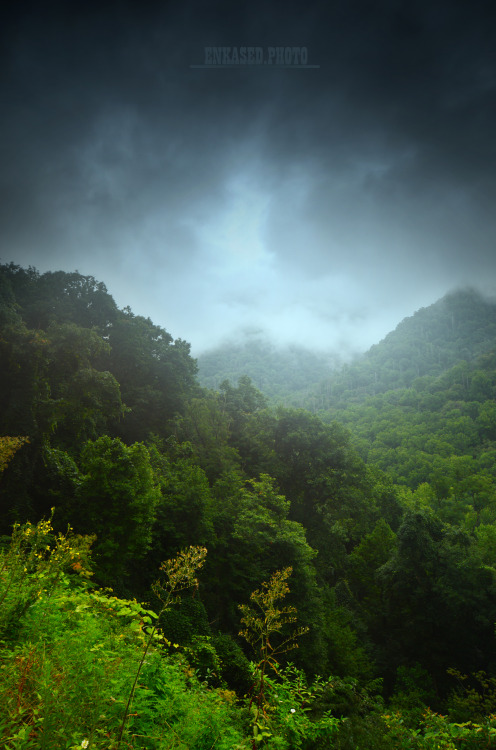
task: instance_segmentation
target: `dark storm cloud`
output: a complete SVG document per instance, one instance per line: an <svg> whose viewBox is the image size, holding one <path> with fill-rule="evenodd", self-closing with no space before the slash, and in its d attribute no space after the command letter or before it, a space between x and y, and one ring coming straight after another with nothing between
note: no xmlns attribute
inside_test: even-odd
<svg viewBox="0 0 496 750"><path fill-rule="evenodd" d="M496 14L492 3L343 2L332 3L151 4L144 9L132 3L19 5L3 26L0 209L4 259L49 268L80 269L105 281L119 303L147 315L199 348L240 326L266 326L283 341L298 336L331 346L345 337L362 347L374 341L402 318L461 282L491 286L496 268L495 238ZM321 66L311 70L200 70L189 67L204 62L204 46L307 46L310 62Z"/></svg>

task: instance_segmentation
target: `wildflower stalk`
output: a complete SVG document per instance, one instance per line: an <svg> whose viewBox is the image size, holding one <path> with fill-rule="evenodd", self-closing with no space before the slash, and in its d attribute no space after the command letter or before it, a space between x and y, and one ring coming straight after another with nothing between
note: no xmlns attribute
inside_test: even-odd
<svg viewBox="0 0 496 750"><path fill-rule="evenodd" d="M181 551L176 558L163 562L159 569L166 575L167 579L164 583L159 579L152 585L152 589L162 604L155 623L148 636L127 701L120 727L115 750L119 750L140 674L148 652L156 633L161 616L173 603L179 599L179 593L191 587L198 587L198 581L195 574L204 564L207 552L206 548L192 546L187 550Z"/></svg>
<svg viewBox="0 0 496 750"><path fill-rule="evenodd" d="M255 666L256 682L250 704L250 709L255 702L254 717L252 723L254 735L253 744L254 749L260 740L271 735L261 722L261 715L266 716L265 705L266 701L265 688L265 679L269 667L277 674L278 656L298 647L297 638L309 631L307 627L297 628L274 647L270 640L275 633L281 635L283 626L295 623L297 610L291 606L280 608L277 603L289 593L289 588L286 582L292 572L292 568L288 567L281 571L276 571L271 577L268 583L264 582L261 589L253 592L249 598L256 606L256 610L246 604L238 606L242 614L241 622L246 628L238 633L248 641L258 656L258 662Z"/></svg>

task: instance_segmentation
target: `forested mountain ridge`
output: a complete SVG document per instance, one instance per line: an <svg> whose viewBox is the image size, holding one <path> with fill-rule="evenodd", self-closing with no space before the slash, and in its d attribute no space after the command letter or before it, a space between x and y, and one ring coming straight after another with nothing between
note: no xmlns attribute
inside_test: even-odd
<svg viewBox="0 0 496 750"><path fill-rule="evenodd" d="M437 511L446 520L470 523L495 522L494 501L496 497L496 348L469 363L464 360L437 377L429 376L417 378L412 388L399 388L366 398L358 403L339 404L319 413L324 422L337 420L351 430L354 444L366 462L382 469L397 483L416 491L422 485L425 499L429 496Z"/></svg>
<svg viewBox="0 0 496 750"><path fill-rule="evenodd" d="M213 391L199 386L188 344L126 308L119 310L103 284L90 277L60 272L45 274L11 265L0 266L0 498L2 534L8 535L17 520L12 543L0 560L0 686L10 723L0 725L0 738L8 747L14 732L24 732L26 748L35 750L54 705L49 687L34 680L30 707L20 716L26 650L40 666L42 682L60 655L57 638L70 647L81 619L89 626L86 652L93 666L107 677L124 656L116 647L116 636L135 650L157 605L152 584L161 565L191 546L207 550L205 564L194 590L161 615L158 651L150 650L154 672L144 666L138 726L154 721L154 708L192 690L196 696L230 688L245 711L236 721L236 748L369 750L461 748L469 731L471 748L488 747L496 734L496 637L495 387L494 355L489 352L439 374L416 376L412 386L370 396L365 404L340 401L334 415L284 407L271 408L247 376ZM289 577L288 614L283 640L295 615L302 630L298 649L277 656L277 670L260 700L265 713L260 727L250 710L260 657L240 635L243 614L254 593L278 571ZM91 565L73 551L90 545L95 582L83 593L72 575ZM102 750L110 745L98 710L93 746ZM478 324L486 332L474 346L486 346L492 323L482 313ZM70 651L67 665L53 667L59 685L75 663ZM132 618L135 636L117 627L115 618ZM217 745L202 726L203 739L188 750ZM426 436L416 429L438 429L427 454ZM116 601L97 586L111 587L127 601ZM68 581L56 566L66 560L73 580ZM34 645L33 633L57 632ZM428 713L428 707L449 712L449 719ZM140 740L128 733L128 746L141 748ZM53 535L45 523L54 507ZM431 476L434 457L445 462ZM414 474L420 459L425 460L424 474ZM163 748L147 739L146 748ZM440 744L448 731L451 745ZM238 741L243 730L253 737Z"/></svg>
<svg viewBox="0 0 496 750"><path fill-rule="evenodd" d="M325 421L337 420L351 430L354 444L366 462L387 472L396 483L404 485L433 506L444 520L475 525L495 522L496 473L496 304L471 291L460 291L450 295L402 322L386 339L367 353L361 362L340 375L323 395L319 415ZM411 359L400 357L411 351Z"/></svg>
<svg viewBox="0 0 496 750"><path fill-rule="evenodd" d="M326 409L339 403L358 402L369 396L398 388L411 387L417 378L425 376L438 376L461 361L470 362L480 355L496 347L496 302L485 298L475 290L467 289L452 292L428 307L420 309L412 316L405 319L379 343L373 346L355 362L347 365L319 385L317 398L320 408Z"/></svg>
<svg viewBox="0 0 496 750"><path fill-rule="evenodd" d="M299 347L277 348L267 342L249 341L243 345L226 345L198 356L199 380L206 387L217 389L226 378L235 384L241 376L249 376L255 385L273 402L307 408L314 412L353 402L360 402L368 396L399 388L410 387L418 376L438 376L462 360L469 362L481 354L496 346L496 302L485 298L474 289L461 289L452 292L428 307L422 308L399 323L396 329L362 355L357 355L352 362L340 365L340 353L318 354Z"/></svg>
<svg viewBox="0 0 496 750"><path fill-rule="evenodd" d="M277 347L266 340L258 338L249 338L242 344L230 343L205 352L198 356L198 380L205 387L216 390L226 378L232 383L237 383L240 377L248 376L256 387L273 403L283 403L287 405L302 406L313 388L328 377L330 372L338 367L338 358L333 355L320 354L296 345L285 347Z"/></svg>

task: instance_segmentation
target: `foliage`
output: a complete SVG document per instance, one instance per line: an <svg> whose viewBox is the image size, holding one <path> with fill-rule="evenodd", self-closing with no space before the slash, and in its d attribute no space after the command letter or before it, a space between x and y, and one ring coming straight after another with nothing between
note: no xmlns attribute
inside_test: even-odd
<svg viewBox="0 0 496 750"><path fill-rule="evenodd" d="M336 736L341 720L333 714L333 710L325 705L325 696L334 678L323 679L316 675L310 683L303 671L298 669L291 663L278 670L277 676L266 675L265 681L266 708L263 723L259 719L255 725L257 732L253 735L258 746L264 742L264 735L271 735L265 738L265 743L269 748L313 750L333 749Z"/></svg>
<svg viewBox="0 0 496 750"><path fill-rule="evenodd" d="M448 674L456 680L456 686L452 691L447 702L447 707L451 718L460 722L475 721L482 721L489 715L496 715L496 677L492 677L481 671L469 676L452 668L448 670Z"/></svg>
<svg viewBox="0 0 496 750"><path fill-rule="evenodd" d="M195 576L197 569L201 568L204 562L207 551L205 548L199 548L190 547L190 549L182 551L176 558L163 562L160 569L166 576L165 582L158 578L153 587L154 592L161 603L161 607L156 618L157 622L149 628L142 656L137 668L135 677L131 687L122 720L117 740L116 750L119 750L122 740L132 701L134 697L139 677L149 650L157 633L157 624L161 616L178 598L179 593L193 586L198 587L198 582Z"/></svg>
<svg viewBox="0 0 496 750"><path fill-rule="evenodd" d="M24 436L16 437L2 436L0 439L0 473L4 471L10 461L17 451L21 448L24 443L29 442L29 438Z"/></svg>
<svg viewBox="0 0 496 750"><path fill-rule="evenodd" d="M480 749L493 747L496 740L496 717L490 716L480 724L471 721L460 723L451 722L446 716L427 710L424 715L418 729L412 729L406 725L400 713L385 714L384 718L387 731L394 743L394 747L403 750L412 748L420 750L457 750Z"/></svg>
<svg viewBox="0 0 496 750"><path fill-rule="evenodd" d="M84 584L82 561L87 555L89 541L61 535L54 538L50 522L42 522L36 526L29 524L15 530L10 547L3 553L1 582L4 595L0 610L4 618L6 609L17 612L18 624L16 639L4 629L0 646L0 745L8 750L64 750L83 747L105 750L119 747L120 737L127 748L202 750L212 747L227 750L247 748L243 738L243 719L230 694L205 688L197 680L185 659L169 654L175 648L166 642L152 622L157 622L157 615L134 600L124 600ZM189 583L195 583L194 569L203 560L204 552L192 550L163 565L168 580L158 585L159 593L169 602ZM125 707L131 691L133 697L132 712ZM26 592L32 592L29 607L25 607ZM139 664L139 681L135 676ZM17 585L8 585L13 578Z"/></svg>
<svg viewBox="0 0 496 750"><path fill-rule="evenodd" d="M114 425L118 435L128 443L147 439L152 434L168 438L168 427L175 417L185 410L185 395L192 395L195 385L196 363L190 356L190 345L181 339L173 340L170 333L141 316L135 316L128 307L121 311L108 333L108 341L111 348L109 368L120 384L123 401L129 409L125 419Z"/></svg>
<svg viewBox="0 0 496 750"><path fill-rule="evenodd" d="M464 671L472 665L484 666L483 658L491 662L495 655L494 623L496 619L496 593L494 576L474 557L466 554L471 545L468 535L443 524L432 511L406 511L397 539L397 548L388 561L377 573L384 600L381 623L383 632L383 659L393 668L405 663L411 665L417 662L432 675L439 689L444 693L447 687L446 670L452 666Z"/></svg>
<svg viewBox="0 0 496 750"><path fill-rule="evenodd" d="M222 409L218 395L212 393L190 399L184 410L184 414L176 420L176 433L181 443L190 443L196 461L205 472L211 482L216 481L222 474L231 470L237 465L238 457L237 450L228 443L229 435L229 418Z"/></svg>
<svg viewBox="0 0 496 750"><path fill-rule="evenodd" d="M19 632L22 616L43 596L49 596L56 587L64 571L71 570L83 576L89 577L92 573L89 569L89 549L95 537L74 535L70 526L66 534L54 534L51 518L35 525L28 523L21 525L15 524L9 546L0 552L0 636L8 636L13 640Z"/></svg>
<svg viewBox="0 0 496 750"><path fill-rule="evenodd" d="M127 447L120 439L103 436L96 441L90 441L84 445L81 455L81 476L77 489L74 507L70 510L70 517L78 530L86 531L92 529L97 535L95 558L99 580L106 584L121 584L131 572L134 561L144 556L151 544L156 508L160 497L147 448L139 442Z"/></svg>
<svg viewBox="0 0 496 750"><path fill-rule="evenodd" d="M266 675L269 669L278 673L277 669L281 655L298 647L297 639L308 631L308 628L297 628L288 635L282 633L284 626L296 622L296 608L291 606L280 607L278 602L286 597L289 592L289 588L286 582L293 570L289 567L284 570L275 572L268 582L262 584L262 588L253 592L250 598L256 608L245 604L239 607L242 614L241 622L245 627L239 633L252 647L258 660L254 670L255 682L250 703L254 708L252 723L255 743L258 743L272 734L265 726L264 721L267 715L266 706L268 699L266 692ZM274 640L276 634L282 638L277 644Z"/></svg>
<svg viewBox="0 0 496 750"><path fill-rule="evenodd" d="M211 492L207 476L200 466L193 460L191 443L179 443L171 438L164 446L153 443L147 447L155 479L160 491L160 497L156 506L151 548L149 558L155 562L154 569L165 556L191 545L206 545L210 543L213 534L211 516Z"/></svg>

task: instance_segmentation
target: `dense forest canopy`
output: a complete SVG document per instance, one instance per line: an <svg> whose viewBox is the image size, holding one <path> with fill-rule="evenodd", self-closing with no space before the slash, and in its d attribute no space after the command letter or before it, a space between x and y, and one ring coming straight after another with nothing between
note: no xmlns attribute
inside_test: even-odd
<svg viewBox="0 0 496 750"><path fill-rule="evenodd" d="M482 738L492 737L491 716L496 707L496 305L472 291L460 291L415 314L357 361L329 373L329 361L297 350L279 361L292 372L285 382L266 389L275 360L267 348L234 349L231 366L226 353L204 357L202 386L189 344L127 308L119 309L103 283L77 273L44 273L11 264L0 266L0 470L1 534L10 538L13 524L43 524L52 514L53 534L70 532L92 540L93 587L111 587L118 596L157 608L153 585L162 562L191 547L208 550L197 588L163 611L159 631L188 657L209 689L232 689L240 701L254 687L250 627L257 627L257 614L246 606L249 601L269 602L270 584L286 597L288 617L297 609L299 648L277 656L280 690L291 688L291 674L310 682L317 673L328 683L308 690L308 721L297 742L284 734L273 713L272 729L256 741L268 747L466 747L426 744L436 722L453 733L456 722L472 722ZM0 618L0 641L15 655L23 642L29 603ZM242 367L252 351L258 353L255 385ZM7 551L3 570L21 576ZM13 595L4 574L0 574L6 603ZM426 720L427 706L449 717ZM294 409L291 392L309 407ZM19 536L18 554L29 549ZM258 708L265 695L259 683Z"/></svg>

